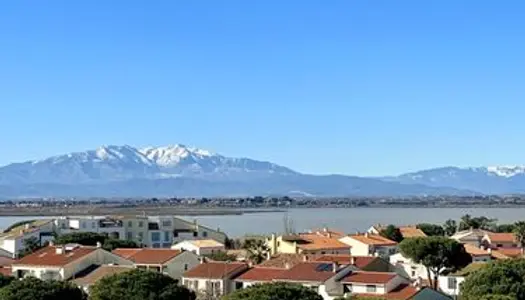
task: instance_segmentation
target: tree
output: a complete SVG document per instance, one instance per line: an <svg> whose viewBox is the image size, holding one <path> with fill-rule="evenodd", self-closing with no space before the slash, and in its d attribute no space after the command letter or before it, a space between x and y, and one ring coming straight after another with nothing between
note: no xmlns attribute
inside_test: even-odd
<svg viewBox="0 0 525 300"><path fill-rule="evenodd" d="M480 299L491 300L501 300L514 299L521 300L525 299L525 260L521 259L513 260L500 260L490 263L474 272L469 275L462 284L461 295L461 300L476 300Z"/></svg>
<svg viewBox="0 0 525 300"><path fill-rule="evenodd" d="M90 292L90 300L115 300L119 299L134 300L152 299L159 300L195 300L196 296L193 292L182 286L178 285L176 281L170 277L160 273L135 269L131 271L110 276L103 278L91 287Z"/></svg>
<svg viewBox="0 0 525 300"><path fill-rule="evenodd" d="M7 276L0 274L0 288L1 288L10 284L14 279L14 277L8 276Z"/></svg>
<svg viewBox="0 0 525 300"><path fill-rule="evenodd" d="M380 235L386 238L396 242L400 242L403 240L403 236L399 228L393 225L388 225L386 228L380 231Z"/></svg>
<svg viewBox="0 0 525 300"><path fill-rule="evenodd" d="M19 253L19 257L23 257L34 252L38 250L42 247L38 238L34 237L30 237L28 238L23 240L24 249Z"/></svg>
<svg viewBox="0 0 525 300"><path fill-rule="evenodd" d="M515 222L513 232L515 236L517 241L521 248L525 248L525 221Z"/></svg>
<svg viewBox="0 0 525 300"><path fill-rule="evenodd" d="M264 261L269 250L265 242L265 241L258 239L247 239L244 243L243 247L248 253L248 258L254 262L254 263L258 264Z"/></svg>
<svg viewBox="0 0 525 300"><path fill-rule="evenodd" d="M117 248L139 248L139 245L135 242L130 240L110 239L106 239L102 245L102 248L108 251L111 251Z"/></svg>
<svg viewBox="0 0 525 300"><path fill-rule="evenodd" d="M499 233L512 233L514 231L515 225L516 224L500 224L496 226L495 231Z"/></svg>
<svg viewBox="0 0 525 300"><path fill-rule="evenodd" d="M206 255L206 257L213 261L236 261L237 259L238 258L234 255L227 254L227 253L223 251L220 251L216 252L212 253L214 254Z"/></svg>
<svg viewBox="0 0 525 300"><path fill-rule="evenodd" d="M74 243L87 246L93 246L97 245L97 242L102 244L108 239L107 235L99 233L89 232L73 232L75 233L70 233L58 236L55 240L55 243L61 245L70 243Z"/></svg>
<svg viewBox="0 0 525 300"><path fill-rule="evenodd" d="M315 291L300 285L285 283L271 283L269 284L255 285L246 289L239 290L222 298L224 300L322 300L323 298Z"/></svg>
<svg viewBox="0 0 525 300"><path fill-rule="evenodd" d="M416 227L422 231L428 236L444 236L445 233L443 227L442 227L438 225L426 223L420 223L422 224L418 224Z"/></svg>
<svg viewBox="0 0 525 300"><path fill-rule="evenodd" d="M457 223L455 220L449 219L444 223L443 228L444 232L446 236L450 236L454 235L457 232L458 228Z"/></svg>
<svg viewBox="0 0 525 300"><path fill-rule="evenodd" d="M496 219L491 219L483 216L479 217L473 217L468 214L465 214L467 215L462 216L460 221L459 230L467 230L471 228L473 229L494 230L495 226Z"/></svg>
<svg viewBox="0 0 525 300"><path fill-rule="evenodd" d="M427 276L430 284L433 289L437 289L439 275L451 271L457 270L467 265L471 262L471 258L466 252L463 245L454 240L444 237L422 237L406 239L399 245L401 253L406 257L417 263L421 264L427 268Z"/></svg>
<svg viewBox="0 0 525 300"><path fill-rule="evenodd" d="M0 289L0 299L5 300L83 300L87 299L84 292L70 283L62 281L43 281L33 277L29 277L22 280L17 280L13 281L8 285Z"/></svg>

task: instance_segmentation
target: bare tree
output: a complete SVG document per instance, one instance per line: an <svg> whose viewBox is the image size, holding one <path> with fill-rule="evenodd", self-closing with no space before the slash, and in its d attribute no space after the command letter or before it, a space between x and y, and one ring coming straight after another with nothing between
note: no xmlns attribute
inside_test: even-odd
<svg viewBox="0 0 525 300"><path fill-rule="evenodd" d="M286 214L283 216L284 234L293 234L296 232L295 229L295 225L293 219L289 217L288 213L284 213Z"/></svg>

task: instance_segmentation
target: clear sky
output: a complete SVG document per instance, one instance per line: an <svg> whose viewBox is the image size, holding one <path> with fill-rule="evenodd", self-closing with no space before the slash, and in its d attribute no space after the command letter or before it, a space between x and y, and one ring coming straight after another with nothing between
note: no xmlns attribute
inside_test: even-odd
<svg viewBox="0 0 525 300"><path fill-rule="evenodd" d="M4 1L0 10L0 164L95 148L102 144L161 145L180 143L196 146L229 156L242 156L271 161L305 172L362 175L383 175L447 165L472 166L499 164L525 164L525 1L349 1L281 1L129 1L22 1Z"/></svg>

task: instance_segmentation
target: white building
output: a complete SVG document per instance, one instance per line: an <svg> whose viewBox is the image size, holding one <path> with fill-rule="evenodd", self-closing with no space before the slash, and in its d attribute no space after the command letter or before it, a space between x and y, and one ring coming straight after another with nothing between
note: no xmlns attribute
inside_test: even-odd
<svg viewBox="0 0 525 300"><path fill-rule="evenodd" d="M173 249L189 251L194 253L200 256L210 255L219 252L225 252L226 250L224 244L223 244L211 239L205 240L190 240L181 242L176 244L171 247Z"/></svg>
<svg viewBox="0 0 525 300"><path fill-rule="evenodd" d="M390 264L394 266L396 273L406 278L409 278L415 280L420 278L427 279L428 278L426 267L418 263L413 262L410 258L405 257L400 253L396 253L398 254L391 255L389 261L390 259Z"/></svg>
<svg viewBox="0 0 525 300"><path fill-rule="evenodd" d="M339 241L348 245L351 246L350 251L352 256L379 256L388 259L389 256L395 254L397 251L397 243L380 235L368 233L350 235L340 238Z"/></svg>
<svg viewBox="0 0 525 300"><path fill-rule="evenodd" d="M25 240L35 239L39 245L44 245L45 243L53 240L54 227L53 222L50 218L49 220L35 220L15 227L6 232L0 234L0 251L2 256L9 256L16 259L21 251L25 250Z"/></svg>
<svg viewBox="0 0 525 300"><path fill-rule="evenodd" d="M109 264L128 265L132 264L130 261L106 251L99 247L91 247L81 246L77 244L69 244L61 246L48 246L24 257L12 264L12 274L17 278L22 278L30 276L45 280L67 280L73 278L78 274L95 265Z"/></svg>
<svg viewBox="0 0 525 300"><path fill-rule="evenodd" d="M137 248L135 249L115 249L112 253L132 262L133 266L139 269L149 270L159 272L178 280L179 282L184 272L192 269L200 264L200 260L198 256L192 252L168 249Z"/></svg>
<svg viewBox="0 0 525 300"><path fill-rule="evenodd" d="M236 287L233 279L248 269L248 265L243 263L234 262L230 263L222 262L210 262L201 264L187 272L183 276L183 285L192 290L198 295L202 295L217 298L230 293L234 291Z"/></svg>
<svg viewBox="0 0 525 300"><path fill-rule="evenodd" d="M438 286L440 290L447 294L451 296L459 296L461 291L461 285L470 274L475 271L487 265L483 262L475 262L470 264L461 270L457 271L457 272L446 275L439 276L438 281Z"/></svg>

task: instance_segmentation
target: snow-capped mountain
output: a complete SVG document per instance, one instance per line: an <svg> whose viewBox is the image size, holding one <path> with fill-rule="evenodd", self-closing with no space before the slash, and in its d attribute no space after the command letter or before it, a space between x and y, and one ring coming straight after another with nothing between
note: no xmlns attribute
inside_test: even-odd
<svg viewBox="0 0 525 300"><path fill-rule="evenodd" d="M162 147L151 147L140 149L125 145L127 146L102 146L95 150L65 154L41 160L13 164L0 168L0 184L23 184L46 183L74 184L81 183L94 183L143 178L151 179L177 177L183 176L190 177L235 177L246 178L252 176L263 176L271 174L290 175L296 172L272 163L252 160L245 158L229 158L203 150L182 145L178 145Z"/></svg>
<svg viewBox="0 0 525 300"><path fill-rule="evenodd" d="M286 195L347 196L394 196L450 194L464 194L465 192L454 189L384 181L380 179L330 175L320 176L301 174L290 169L273 163L244 158L232 158L201 149L179 145L162 147L149 147L141 149L130 146L104 146L97 149L56 156L41 160L10 164L0 168L0 198L28 196L192 196Z"/></svg>
<svg viewBox="0 0 525 300"><path fill-rule="evenodd" d="M421 184L436 187L449 187L457 189L464 189L487 194L525 193L525 166L490 166L488 167L463 168L455 167L448 167L438 168L409 173L394 177L383 178L386 180L407 184Z"/></svg>

